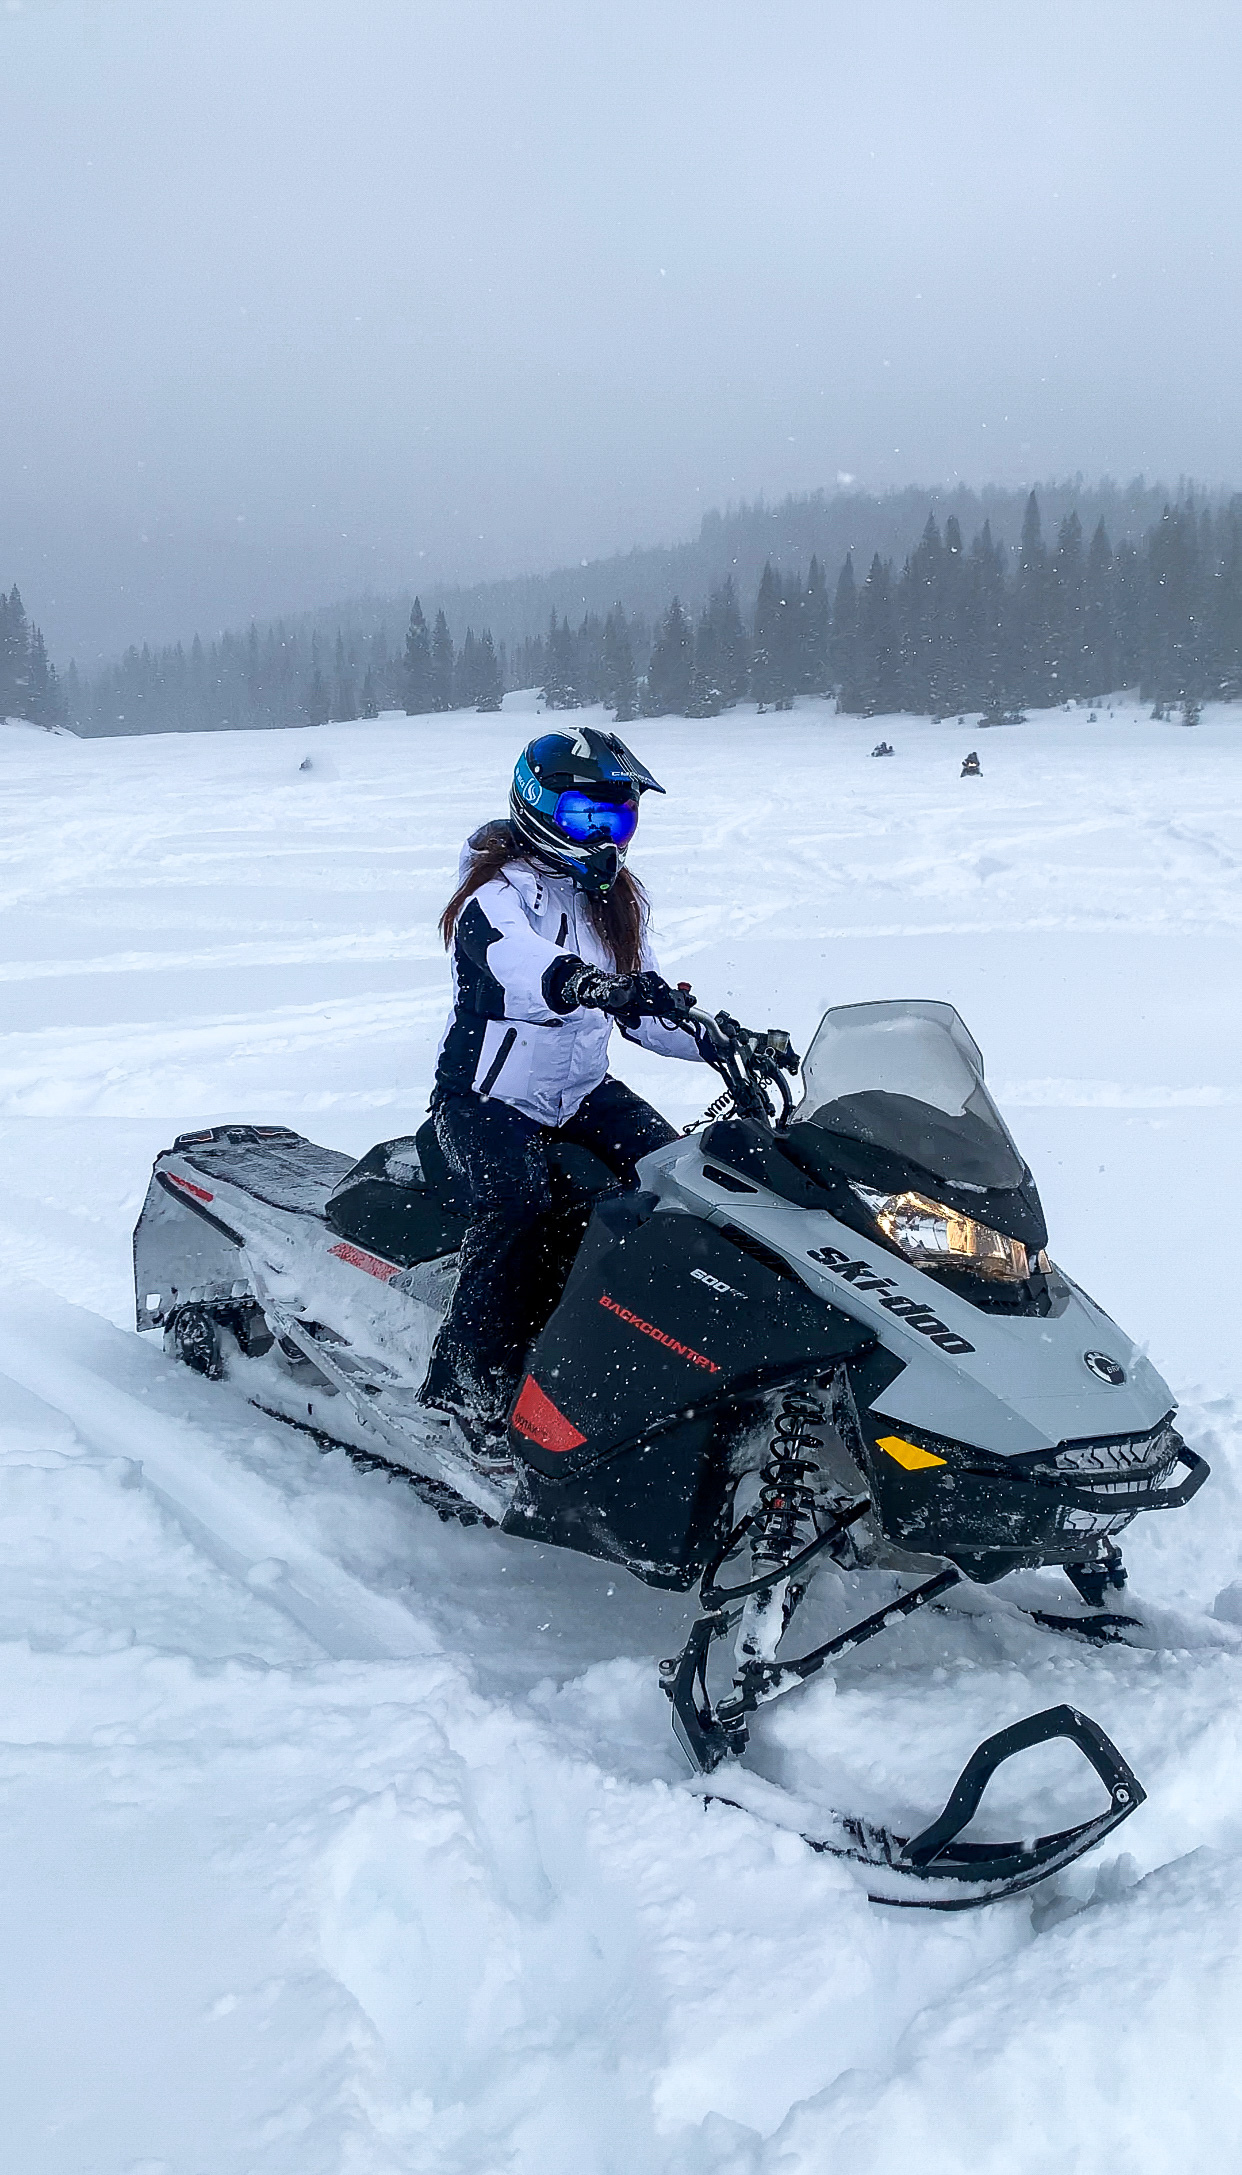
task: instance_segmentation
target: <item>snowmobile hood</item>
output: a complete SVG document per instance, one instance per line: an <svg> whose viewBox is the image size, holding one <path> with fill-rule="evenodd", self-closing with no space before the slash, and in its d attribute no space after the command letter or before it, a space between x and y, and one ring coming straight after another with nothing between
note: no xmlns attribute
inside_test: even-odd
<svg viewBox="0 0 1242 2175"><path fill-rule="evenodd" d="M1057 1311L1043 1316L988 1312L841 1222L827 1208L799 1207L761 1185L715 1169L696 1136L655 1152L642 1166L643 1183L666 1205L747 1234L779 1254L812 1291L871 1330L901 1370L875 1400L874 1411L956 1441L1009 1458L1049 1450L1062 1443L1143 1434L1160 1424L1175 1404L1171 1390L1134 1342L1078 1287L1061 1275Z"/></svg>

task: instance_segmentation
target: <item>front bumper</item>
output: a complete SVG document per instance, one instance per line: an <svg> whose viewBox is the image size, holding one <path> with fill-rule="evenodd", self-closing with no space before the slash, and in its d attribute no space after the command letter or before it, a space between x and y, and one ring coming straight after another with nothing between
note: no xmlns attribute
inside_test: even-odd
<svg viewBox="0 0 1242 2175"><path fill-rule="evenodd" d="M1008 1459L864 1412L859 1415L876 1513L887 1540L914 1554L945 1556L972 1578L986 1582L1016 1568L1090 1560L1141 1511L1181 1508L1198 1492L1211 1470L1174 1429L1171 1414L1147 1433L1059 1444L1054 1450Z"/></svg>

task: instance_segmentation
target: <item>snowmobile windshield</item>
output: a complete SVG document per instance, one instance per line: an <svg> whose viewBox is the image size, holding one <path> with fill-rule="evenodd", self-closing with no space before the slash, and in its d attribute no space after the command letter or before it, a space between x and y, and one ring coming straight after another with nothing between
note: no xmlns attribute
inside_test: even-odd
<svg viewBox="0 0 1242 2175"><path fill-rule="evenodd" d="M953 1006L929 1000L902 1000L836 1007L824 1015L803 1065L804 1091L795 1119L893 1155L948 1183L991 1190L1012 1190L1023 1183L1024 1163L984 1083L982 1056Z"/></svg>

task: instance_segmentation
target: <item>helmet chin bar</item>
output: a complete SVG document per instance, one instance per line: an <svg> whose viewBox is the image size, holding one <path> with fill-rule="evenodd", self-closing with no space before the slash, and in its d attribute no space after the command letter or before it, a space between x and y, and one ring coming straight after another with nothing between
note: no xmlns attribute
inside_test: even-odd
<svg viewBox="0 0 1242 2175"><path fill-rule="evenodd" d="M567 861L568 869L576 886L590 896L606 897L614 886L625 860L625 851L610 843L605 846L589 849L580 861Z"/></svg>

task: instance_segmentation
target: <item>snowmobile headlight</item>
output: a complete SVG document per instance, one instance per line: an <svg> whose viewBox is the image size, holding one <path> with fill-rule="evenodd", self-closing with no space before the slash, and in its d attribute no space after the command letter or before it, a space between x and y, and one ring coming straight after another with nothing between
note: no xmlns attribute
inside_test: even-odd
<svg viewBox="0 0 1242 2175"><path fill-rule="evenodd" d="M855 1184L853 1191L865 1204L889 1240L915 1265L925 1269L958 1268L993 1281L1019 1283L1027 1281L1036 1268L1046 1271L1049 1265L1045 1254L1030 1255L1025 1245L962 1213L917 1192L887 1193Z"/></svg>

